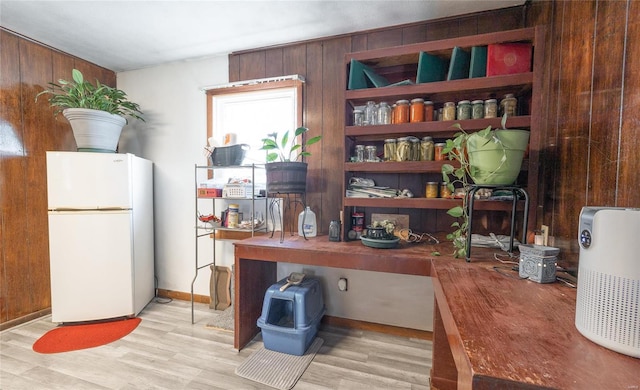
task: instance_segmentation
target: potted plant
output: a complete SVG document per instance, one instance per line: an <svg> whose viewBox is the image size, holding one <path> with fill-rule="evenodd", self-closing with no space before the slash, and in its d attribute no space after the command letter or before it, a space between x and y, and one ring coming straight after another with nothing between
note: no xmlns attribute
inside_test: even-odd
<svg viewBox="0 0 640 390"><path fill-rule="evenodd" d="M307 163L297 160L312 154L304 149L308 146L318 142L322 136L316 136L301 142L302 137L309 129L305 127L298 127L291 138L288 130L280 136L276 133L268 134L267 138L262 139L263 146L259 149L267 151L266 161L267 189L269 193L306 193L306 183Z"/></svg>
<svg viewBox="0 0 640 390"><path fill-rule="evenodd" d="M400 239L395 234L396 226L394 221L386 220L381 221L373 221L372 224L367 226L366 233L360 237L362 243L366 246L381 249L388 249L396 247Z"/></svg>
<svg viewBox="0 0 640 390"><path fill-rule="evenodd" d="M61 79L56 83L49 83L49 88L37 94L36 99L42 95L50 95L49 104L55 108L54 115L62 113L71 125L77 145L78 151L109 152L115 152L123 126L127 123L126 116L132 117L144 121L138 104L128 101L126 94L122 90L104 85L97 80L95 85L85 80L81 72L76 69L72 69L72 81Z"/></svg>
<svg viewBox="0 0 640 390"><path fill-rule="evenodd" d="M453 125L460 131L454 135L454 139L448 139L443 151L450 159L461 165L457 168L450 164L443 164L442 169L443 181L453 194L456 187L462 188L464 193L462 206L456 206L448 210L447 214L459 219L452 224L455 230L446 236L454 243L454 257L466 257L466 237L468 233L468 212L466 191L471 183L482 185L510 185L515 181L520 171L523 157L529 140L529 131L517 129L506 129L507 116L503 115L501 123L501 129L494 129L490 126L480 131L471 134L464 131L459 124Z"/></svg>

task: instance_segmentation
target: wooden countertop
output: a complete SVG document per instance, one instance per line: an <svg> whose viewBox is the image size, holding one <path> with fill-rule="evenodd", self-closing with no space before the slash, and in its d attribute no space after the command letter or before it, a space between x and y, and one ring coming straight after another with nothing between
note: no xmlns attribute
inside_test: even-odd
<svg viewBox="0 0 640 390"><path fill-rule="evenodd" d="M496 272L493 267L502 265L494 261L470 262L442 258L432 262L435 295L458 374L458 388L488 389L509 388L614 389L640 389L640 360L612 351L590 341L578 332L574 324L576 297L576 290L562 283L541 284L517 278L517 272L505 270L512 278Z"/></svg>
<svg viewBox="0 0 640 390"><path fill-rule="evenodd" d="M364 246L360 241L340 242L331 242L326 235L313 237L306 240L302 237L286 235L284 241L280 242L279 237L259 236L246 239L234 243L236 258L267 261L284 262L330 267L426 276L430 275L430 260L434 257L432 251L437 250L436 246L421 243L413 244L402 242L395 249L377 249Z"/></svg>

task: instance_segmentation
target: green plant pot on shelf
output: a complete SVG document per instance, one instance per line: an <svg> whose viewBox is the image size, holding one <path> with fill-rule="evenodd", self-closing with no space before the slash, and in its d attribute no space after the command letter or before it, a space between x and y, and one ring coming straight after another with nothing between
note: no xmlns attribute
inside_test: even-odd
<svg viewBox="0 0 640 390"><path fill-rule="evenodd" d="M486 185L509 185L514 183L520 173L523 157L528 144L530 132L525 130L511 129L507 130L496 130L489 136L483 136L479 133L470 134L467 140L467 148L470 166L472 171L471 176L475 184Z"/></svg>

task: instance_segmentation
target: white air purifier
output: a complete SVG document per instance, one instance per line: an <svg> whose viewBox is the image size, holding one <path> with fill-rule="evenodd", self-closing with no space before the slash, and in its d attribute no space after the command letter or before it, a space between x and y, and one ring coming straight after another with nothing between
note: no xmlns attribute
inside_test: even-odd
<svg viewBox="0 0 640 390"><path fill-rule="evenodd" d="M575 325L579 332L592 341L614 351L640 359L640 251L636 245L640 244L640 208L584 207L580 215L578 238L580 247Z"/></svg>

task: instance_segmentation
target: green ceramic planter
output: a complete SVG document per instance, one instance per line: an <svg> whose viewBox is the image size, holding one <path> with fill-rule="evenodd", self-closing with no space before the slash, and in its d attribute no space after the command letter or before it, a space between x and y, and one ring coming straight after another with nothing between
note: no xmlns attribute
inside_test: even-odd
<svg viewBox="0 0 640 390"><path fill-rule="evenodd" d="M507 130L495 130L495 136L501 141L502 145L490 138L484 138L476 133L469 136L467 143L469 162L473 170L472 179L476 184L493 185L509 185L514 183L518 176L520 171L524 154L528 144L530 132L525 130L518 130L511 129ZM505 156L506 160L502 161Z"/></svg>

